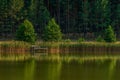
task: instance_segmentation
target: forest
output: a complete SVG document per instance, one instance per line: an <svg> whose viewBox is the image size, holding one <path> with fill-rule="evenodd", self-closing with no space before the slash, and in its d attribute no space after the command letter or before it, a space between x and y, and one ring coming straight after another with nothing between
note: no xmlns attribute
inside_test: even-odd
<svg viewBox="0 0 120 80"><path fill-rule="evenodd" d="M112 27L118 40L120 37L120 1L118 0L0 0L0 39L14 39L15 33L18 28L19 25L26 19L30 21L34 27L36 34L37 32L37 36L40 40L43 33L45 27L48 23L51 18L54 18L56 22L60 27L61 31L63 34L63 38L68 39L77 39L81 37L83 37L88 40L92 40L96 38L98 36L104 36L105 29L109 27L109 26L113 26Z"/></svg>

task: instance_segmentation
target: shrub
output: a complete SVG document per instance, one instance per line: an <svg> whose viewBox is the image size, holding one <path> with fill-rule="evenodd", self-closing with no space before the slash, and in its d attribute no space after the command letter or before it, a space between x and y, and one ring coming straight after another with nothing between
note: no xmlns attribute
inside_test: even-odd
<svg viewBox="0 0 120 80"><path fill-rule="evenodd" d="M105 42L105 40L100 36L99 35L96 39L97 42Z"/></svg>
<svg viewBox="0 0 120 80"><path fill-rule="evenodd" d="M72 42L71 39L65 39L64 42Z"/></svg>
<svg viewBox="0 0 120 80"><path fill-rule="evenodd" d="M31 43L35 43L36 37L36 36L33 26L30 21L26 20L23 20L25 21L21 24L20 25L16 33L16 40L21 41L23 41Z"/></svg>
<svg viewBox="0 0 120 80"><path fill-rule="evenodd" d="M113 30L111 26L110 26L105 30L104 39L106 42L115 42L116 41L116 37Z"/></svg>
<svg viewBox="0 0 120 80"><path fill-rule="evenodd" d="M86 40L84 38L80 38L79 37L78 42L84 42Z"/></svg>
<svg viewBox="0 0 120 80"><path fill-rule="evenodd" d="M60 41L62 39L62 35L61 30L59 26L55 21L54 19L51 19L48 24L45 28L43 36L43 40L46 41Z"/></svg>

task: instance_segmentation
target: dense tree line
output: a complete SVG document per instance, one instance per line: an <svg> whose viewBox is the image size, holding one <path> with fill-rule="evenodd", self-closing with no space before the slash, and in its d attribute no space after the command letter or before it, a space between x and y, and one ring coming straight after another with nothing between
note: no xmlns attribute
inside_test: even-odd
<svg viewBox="0 0 120 80"><path fill-rule="evenodd" d="M105 30L110 24L115 31L115 32L118 38L120 37L119 32L120 34L120 1L118 0L0 0L0 36L6 38L6 37L10 38L14 36L15 33L18 28L19 23L20 24L26 19L30 20L34 26L38 37L41 38L43 34L45 26L46 26L51 18L55 18L56 22L58 23L65 38L70 38L75 39L80 37L84 37L88 39L90 38L94 38L99 35L102 36L104 36Z"/></svg>

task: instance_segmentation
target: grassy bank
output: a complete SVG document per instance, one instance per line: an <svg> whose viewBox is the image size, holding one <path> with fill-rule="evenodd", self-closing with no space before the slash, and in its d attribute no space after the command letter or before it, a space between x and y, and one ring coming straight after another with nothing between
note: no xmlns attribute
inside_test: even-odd
<svg viewBox="0 0 120 80"><path fill-rule="evenodd" d="M102 55L120 55L120 42L112 43L96 42L76 42L78 41L73 42L69 41L69 42L64 41L62 42L41 42L39 41L34 44L39 47L43 47L48 48L48 53L52 54L56 53L54 54L68 55L72 55L76 54L82 56L96 55L94 56ZM2 41L4 42L0 42L0 54L2 55L17 54L15 55L24 54L30 54L30 50L32 45L28 43L24 42L16 41Z"/></svg>
<svg viewBox="0 0 120 80"><path fill-rule="evenodd" d="M3 55L8 55L11 54L9 55L16 54L22 54L29 53L29 50L31 45L25 42L17 41L3 41L5 42L0 42L0 54Z"/></svg>
<svg viewBox="0 0 120 80"><path fill-rule="evenodd" d="M75 41L69 42L62 41L64 42L38 42L40 41L36 42L36 45L38 45L42 47L58 47L62 46L67 47L74 46L78 47L76 46L82 46L87 47L94 46L98 47L96 46L101 47L103 46L108 47L112 47L112 46L116 47L120 47L120 42L109 43L103 42L79 42Z"/></svg>
<svg viewBox="0 0 120 80"><path fill-rule="evenodd" d="M37 42L36 44L40 46L41 47L48 47L49 53L53 53L66 54L77 54L85 56L86 55L119 55L120 53L120 42L112 43L98 42Z"/></svg>
<svg viewBox="0 0 120 80"><path fill-rule="evenodd" d="M0 61L22 61L26 60L33 59L40 61L44 60L48 61L67 62L78 61L76 62L82 63L88 61L99 61L103 62L109 60L120 60L120 42L112 43L106 43L90 42L37 42L34 44L40 47L46 47L48 48L48 52L51 54L47 56L31 56L30 53L30 49L32 45L28 43L24 42L16 41L3 41L5 42L0 42ZM58 55L54 55L55 52Z"/></svg>

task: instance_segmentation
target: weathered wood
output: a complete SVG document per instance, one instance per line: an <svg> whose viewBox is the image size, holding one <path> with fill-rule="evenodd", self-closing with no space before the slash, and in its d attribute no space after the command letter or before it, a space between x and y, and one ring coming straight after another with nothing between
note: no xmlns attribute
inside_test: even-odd
<svg viewBox="0 0 120 80"><path fill-rule="evenodd" d="M31 51L32 55L47 55L48 53L48 48L44 47L41 47L34 45L31 47Z"/></svg>

